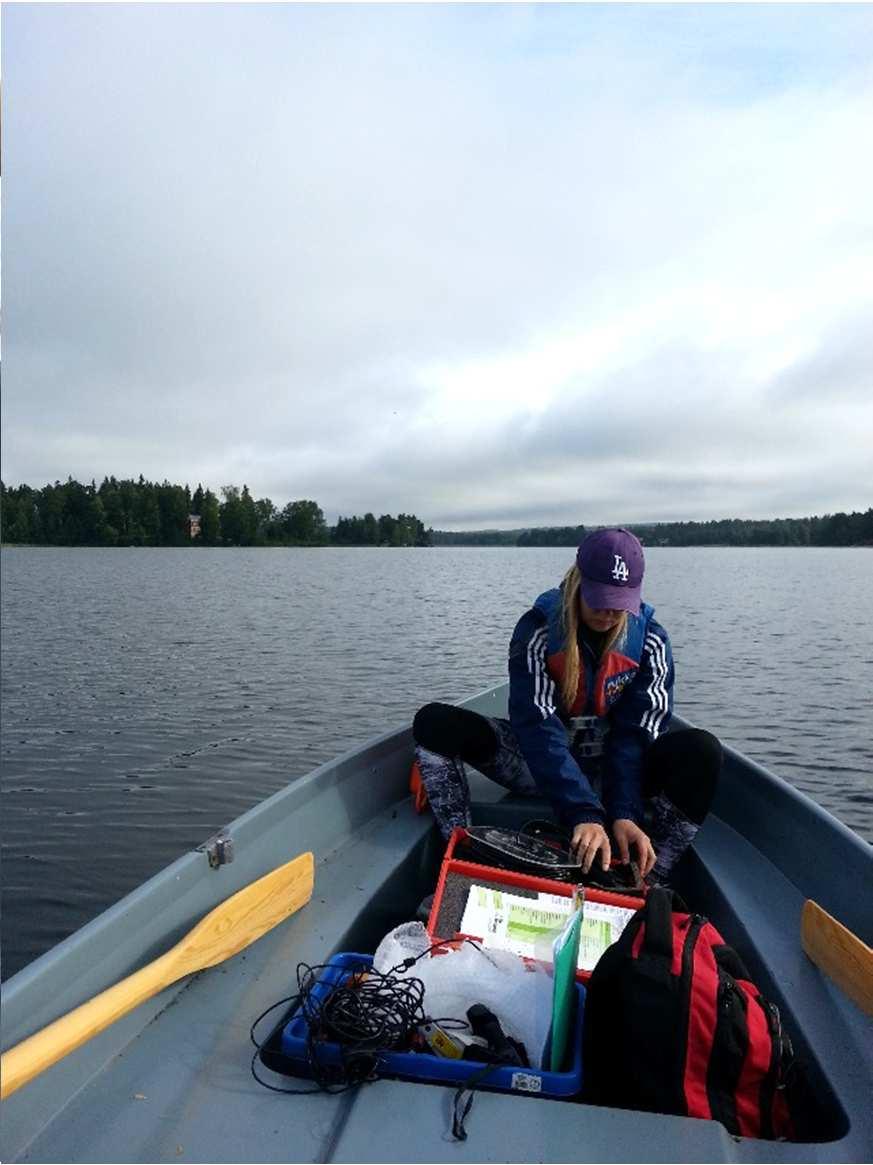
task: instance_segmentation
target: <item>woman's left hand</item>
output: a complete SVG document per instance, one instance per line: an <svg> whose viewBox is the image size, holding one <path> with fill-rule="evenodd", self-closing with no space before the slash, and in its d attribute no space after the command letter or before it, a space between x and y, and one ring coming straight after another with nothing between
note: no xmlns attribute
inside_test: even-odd
<svg viewBox="0 0 873 1165"><path fill-rule="evenodd" d="M617 855L622 863L627 863L630 858L630 846L636 846L639 857L639 864L641 876L645 877L655 864L656 854L648 836L636 823L629 819L620 819L613 822L612 833L616 843Z"/></svg>

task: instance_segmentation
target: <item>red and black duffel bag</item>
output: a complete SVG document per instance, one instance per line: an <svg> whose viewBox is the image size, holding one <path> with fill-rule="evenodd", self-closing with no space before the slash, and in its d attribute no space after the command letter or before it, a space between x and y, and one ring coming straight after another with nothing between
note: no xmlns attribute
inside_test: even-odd
<svg viewBox="0 0 873 1165"><path fill-rule="evenodd" d="M792 1130L783 1082L793 1054L776 1006L761 995L736 953L707 919L687 912L681 900L670 890L655 887L616 943L598 961L587 988L583 1038L586 1101L592 1103L718 1120L733 1134L761 1138L791 1138Z"/></svg>

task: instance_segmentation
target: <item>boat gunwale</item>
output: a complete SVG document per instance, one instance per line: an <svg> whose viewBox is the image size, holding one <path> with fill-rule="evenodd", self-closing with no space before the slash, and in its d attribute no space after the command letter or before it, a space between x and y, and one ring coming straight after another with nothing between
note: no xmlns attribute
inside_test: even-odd
<svg viewBox="0 0 873 1165"><path fill-rule="evenodd" d="M258 803L225 827L245 860L211 871L204 853L191 850L3 984L4 1014L31 991L45 991L45 971L63 975L71 957L84 961L95 942L100 945L119 923L135 927L135 913L165 901L175 909L177 931L179 914L189 918L198 890L207 889L216 902L273 866L278 834L287 835L289 817L309 807L294 823L294 831L301 832L321 797L352 789L350 798L334 797L328 803L348 811L342 822L319 823L325 845L318 850L319 861L334 853L326 838L332 836L335 844L363 829L367 821L406 799L405 777L411 752L411 732L408 724L381 734L327 762ZM740 830L754 848L774 864L800 890L822 878L823 863L813 868L800 857L788 865L797 867L802 878L792 877L771 849L786 830L771 830L754 815L747 821L737 823L743 813L777 799L789 819L806 834L823 829L835 850L854 855L850 861L868 874L873 853L861 838L805 793L733 748L724 746L728 769L750 770L755 779L748 781L745 797L725 796L725 804L716 803L715 812L729 827ZM856 1142L850 1127L847 1136L835 1141L787 1146L805 1151L794 1159L834 1159ZM70 1099L78 1089L71 1083L77 1075L83 1088L103 1065L85 1058L62 1074L55 1087ZM501 716L507 688L503 683L470 698L461 705ZM165 994L128 1021L118 1040L129 1043L173 996ZM130 942L148 948L139 930L135 929ZM119 1050L108 1045L102 1054L104 1063ZM504 795L493 783L486 791L489 798ZM475 784L481 789L490 783L476 777ZM749 824L758 827L758 837L750 835ZM844 917L848 898L843 897L841 913ZM677 715L676 727L689 724ZM188 886L180 898L180 881ZM369 770L380 778L367 780ZM10 1034L4 1022L4 1039Z"/></svg>

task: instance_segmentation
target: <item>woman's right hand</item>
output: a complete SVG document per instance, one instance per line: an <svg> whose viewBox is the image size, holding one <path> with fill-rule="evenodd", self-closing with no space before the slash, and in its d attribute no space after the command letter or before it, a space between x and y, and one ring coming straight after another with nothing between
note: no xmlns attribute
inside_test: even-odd
<svg viewBox="0 0 873 1165"><path fill-rule="evenodd" d="M584 873L588 873L598 853L601 853L601 863L604 871L609 869L611 857L611 850L609 838L603 826L595 822L578 824L574 829L571 841L571 852L582 867Z"/></svg>

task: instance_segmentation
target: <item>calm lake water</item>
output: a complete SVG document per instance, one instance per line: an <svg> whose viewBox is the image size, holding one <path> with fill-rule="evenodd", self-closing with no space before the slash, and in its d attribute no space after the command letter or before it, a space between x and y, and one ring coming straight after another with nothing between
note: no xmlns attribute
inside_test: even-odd
<svg viewBox="0 0 873 1165"><path fill-rule="evenodd" d="M461 699L505 679L507 642L515 622L538 592L559 582L573 551L554 548L247 550L9 548L2 552L3 975L4 979L250 806L338 753L410 718L423 701ZM677 667L676 710L803 789L868 840L873 838L873 756L869 706L873 683L872 551L861 549L652 549L648 550L646 597L672 636Z"/></svg>

